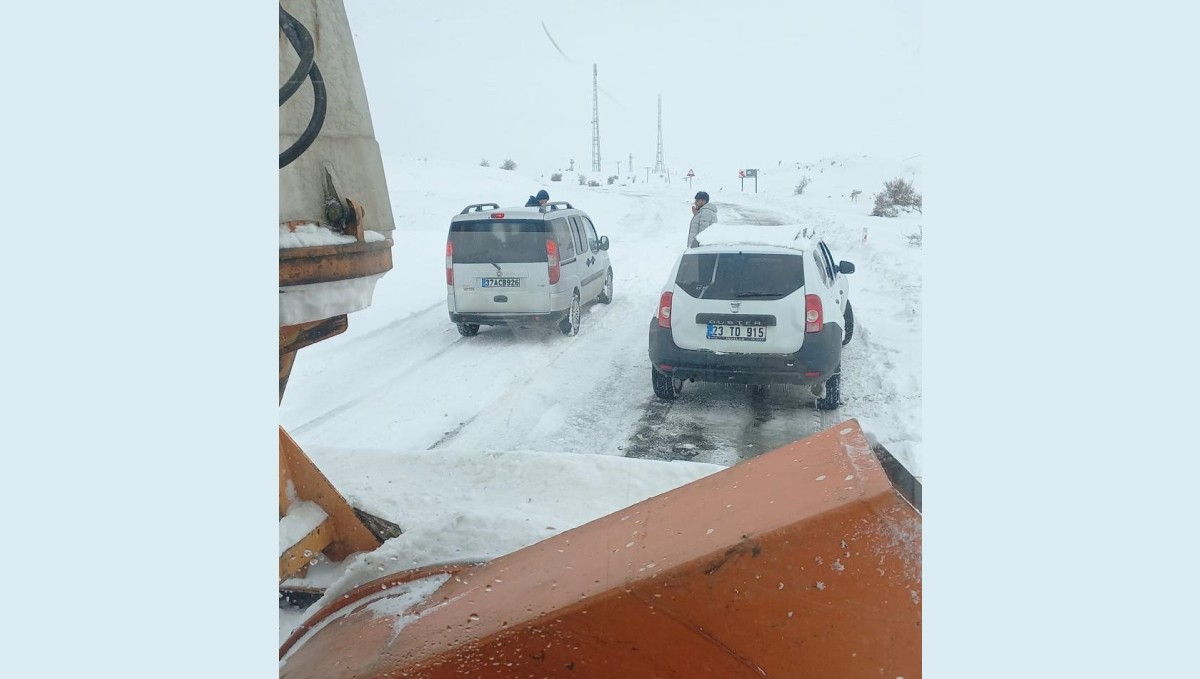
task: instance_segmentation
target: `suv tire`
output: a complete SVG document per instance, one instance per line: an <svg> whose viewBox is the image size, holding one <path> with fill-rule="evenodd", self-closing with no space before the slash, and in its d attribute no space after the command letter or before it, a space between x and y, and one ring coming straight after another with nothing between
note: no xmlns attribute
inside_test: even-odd
<svg viewBox="0 0 1200 679"><path fill-rule="evenodd" d="M683 384L683 380L675 380L670 376L660 372L652 367L651 370L653 391L657 397L666 400L675 400L676 396L681 392Z"/></svg>
<svg viewBox="0 0 1200 679"><path fill-rule="evenodd" d="M581 322L581 309L579 292L575 290L572 300L570 308L566 317L560 323L560 331L567 336L574 336L578 334Z"/></svg>
<svg viewBox="0 0 1200 679"><path fill-rule="evenodd" d="M604 304L610 304L613 298L613 273L611 268L609 268L606 275L604 285L598 297L598 301Z"/></svg>
<svg viewBox="0 0 1200 679"><path fill-rule="evenodd" d="M844 327L844 336L841 344L844 346L849 343L853 335L854 329L854 318L851 303L847 299L844 317L845 322Z"/></svg>
<svg viewBox="0 0 1200 679"><path fill-rule="evenodd" d="M476 335L480 328L480 324L470 323L458 323L457 326L458 332L465 337L470 337Z"/></svg>
<svg viewBox="0 0 1200 679"><path fill-rule="evenodd" d="M840 406L840 363L834 374L828 378L825 384L825 395L817 400L816 405L817 409L826 411L835 410Z"/></svg>

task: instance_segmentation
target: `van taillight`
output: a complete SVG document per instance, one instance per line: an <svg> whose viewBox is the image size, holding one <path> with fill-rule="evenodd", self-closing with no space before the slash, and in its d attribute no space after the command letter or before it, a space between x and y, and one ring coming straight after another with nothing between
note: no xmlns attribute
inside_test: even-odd
<svg viewBox="0 0 1200 679"><path fill-rule="evenodd" d="M673 296L673 292L667 291L662 294L658 308L657 319L659 328L671 329L671 312Z"/></svg>
<svg viewBox="0 0 1200 679"><path fill-rule="evenodd" d="M805 298L806 315L805 316L805 333L821 332L823 325L823 311L821 301L818 295L808 294Z"/></svg>
<svg viewBox="0 0 1200 679"><path fill-rule="evenodd" d="M446 270L446 281L447 285L453 285L454 282L453 277L453 246L452 241L447 241L445 262Z"/></svg>
<svg viewBox="0 0 1200 679"><path fill-rule="evenodd" d="M546 243L549 283L554 284L559 283L561 270L560 265L557 246L554 240L547 238Z"/></svg>

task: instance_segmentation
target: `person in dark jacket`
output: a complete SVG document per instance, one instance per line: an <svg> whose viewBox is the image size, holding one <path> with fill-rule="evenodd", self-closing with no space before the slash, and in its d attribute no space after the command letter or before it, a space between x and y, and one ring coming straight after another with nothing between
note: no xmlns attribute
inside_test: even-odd
<svg viewBox="0 0 1200 679"><path fill-rule="evenodd" d="M545 206L549 200L549 195L547 191L543 189L538 192L535 196L530 196L524 207L534 207Z"/></svg>

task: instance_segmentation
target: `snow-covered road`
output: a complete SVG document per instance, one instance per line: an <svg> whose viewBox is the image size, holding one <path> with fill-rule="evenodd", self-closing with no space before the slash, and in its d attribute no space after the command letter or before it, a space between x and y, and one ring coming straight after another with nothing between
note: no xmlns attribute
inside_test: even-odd
<svg viewBox="0 0 1200 679"><path fill-rule="evenodd" d="M830 191L829 197L791 195L788 171L764 177L758 194L724 192L713 196L723 224L810 224L830 245L836 257L854 262L858 270L850 278L857 323L856 335L845 351L841 410L819 413L803 388L688 384L675 404L660 403L651 393L646 331L663 282L685 239L690 197L684 187L642 184L597 187L551 185L553 195L589 212L601 234L610 238L616 291L613 304L586 307L579 336L566 338L553 329L484 327L476 337L462 338L447 318L441 264L448 219L466 203L487 200L516 204L529 183L497 190L496 179L520 182L510 173L484 168L446 174L447 190L407 193L398 177L417 171L427 186L438 186L426 162L391 160L388 174L397 221L392 271L382 279L371 309L351 315L347 333L301 351L281 407L281 422L302 445L375 450L458 450L580 453L688 460L730 465L853 416L919 475L920 408L920 250L909 244L906 233L916 229L912 218L887 220L868 217L869 205L852 203L844 196L863 174L879 182L901 172L865 162L844 167L846 187L836 186L826 172L808 190ZM868 224L873 231L865 242L861 233Z"/></svg>

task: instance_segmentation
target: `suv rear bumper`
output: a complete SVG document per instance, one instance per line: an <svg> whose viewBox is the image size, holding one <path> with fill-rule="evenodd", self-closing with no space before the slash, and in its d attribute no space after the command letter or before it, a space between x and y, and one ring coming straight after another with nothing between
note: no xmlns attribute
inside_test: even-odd
<svg viewBox="0 0 1200 679"><path fill-rule="evenodd" d="M518 325L551 324L559 323L568 315L569 309L560 311L537 313L461 313L449 312L451 323L472 323L482 325Z"/></svg>
<svg viewBox="0 0 1200 679"><path fill-rule="evenodd" d="M836 371L840 362L842 331L840 325L828 322L819 333L805 334L804 344L799 351L789 354L742 354L680 349L673 341L670 330L658 327L657 319L651 318L649 332L649 355L653 368L676 379L723 383L750 384L794 384L809 385L823 383ZM818 373L807 377L806 373Z"/></svg>

